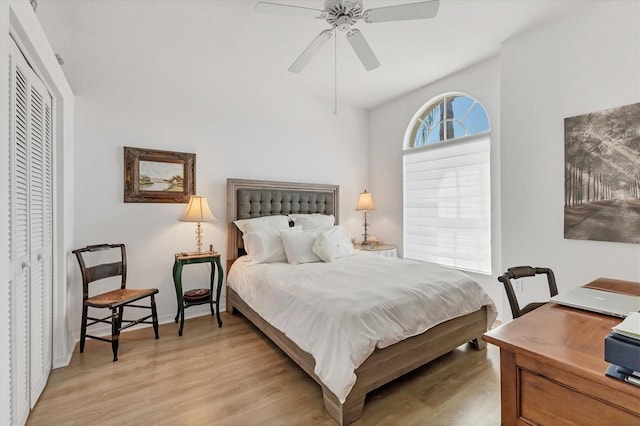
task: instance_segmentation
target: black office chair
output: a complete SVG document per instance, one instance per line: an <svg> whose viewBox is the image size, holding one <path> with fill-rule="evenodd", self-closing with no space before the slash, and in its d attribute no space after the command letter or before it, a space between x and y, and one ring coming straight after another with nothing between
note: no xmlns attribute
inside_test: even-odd
<svg viewBox="0 0 640 426"><path fill-rule="evenodd" d="M119 335L122 330L140 323L152 324L155 334L155 338L158 339L158 318L156 309L155 296L158 292L157 288L146 289L126 289L127 266L125 244L102 244L92 245L71 251L76 255L82 275L83 285L83 304L80 345L80 353L84 352L85 338L91 338L112 343L113 362L118 360L117 355L118 349ZM87 266L83 256L90 252L106 251L118 248L119 260L115 262ZM89 283L107 278L120 276L120 285L118 289L91 296L89 294ZM110 323L112 328L112 334L110 339L86 334L87 326L99 323ZM124 306L151 310L151 314L136 320L123 320ZM111 310L111 315L104 318L88 317L88 307L97 308L107 308ZM148 297L150 298L150 306L137 305L132 303Z"/></svg>
<svg viewBox="0 0 640 426"><path fill-rule="evenodd" d="M498 280L503 283L507 294L514 320L515 319L543 305L548 302L536 302L528 304L524 308L520 308L511 280L524 278L542 274L546 275L549 287L550 295L554 296L558 294L554 273L551 269L538 267L524 266L518 266L516 267L508 268L507 272L498 277Z"/></svg>

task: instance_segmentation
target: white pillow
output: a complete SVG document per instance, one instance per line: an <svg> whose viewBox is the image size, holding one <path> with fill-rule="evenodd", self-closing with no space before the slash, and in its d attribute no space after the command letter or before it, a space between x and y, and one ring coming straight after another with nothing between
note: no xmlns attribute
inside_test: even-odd
<svg viewBox="0 0 640 426"><path fill-rule="evenodd" d="M289 230L280 231L280 235L288 263L291 264L297 264L315 262L320 262L322 259L317 256L313 251L313 246L318 236L318 231L303 231L300 227L296 227Z"/></svg>
<svg viewBox="0 0 640 426"><path fill-rule="evenodd" d="M350 239L350 235L345 229L340 226L334 226L334 227L326 231L320 233L312 248L313 252L325 262L331 262L337 259L351 255L354 253L354 249Z"/></svg>
<svg viewBox="0 0 640 426"><path fill-rule="evenodd" d="M314 230L323 231L329 229L335 225L335 219L334 215L327 215L315 213L316 214L293 214L289 216L294 222L296 226L301 226L303 230Z"/></svg>
<svg viewBox="0 0 640 426"><path fill-rule="evenodd" d="M249 257L249 262L253 264L260 263L285 262L287 261L282 241L280 237L280 230L274 229L256 232L250 232L243 234L244 247Z"/></svg>
<svg viewBox="0 0 640 426"><path fill-rule="evenodd" d="M274 215L272 216L266 216L233 221L235 225L243 232L241 233L257 232L276 229L277 230L289 228L289 218L284 215Z"/></svg>

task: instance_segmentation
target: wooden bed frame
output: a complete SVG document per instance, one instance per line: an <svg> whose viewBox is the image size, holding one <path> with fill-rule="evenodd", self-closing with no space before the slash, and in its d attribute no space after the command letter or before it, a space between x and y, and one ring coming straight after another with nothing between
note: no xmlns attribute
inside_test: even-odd
<svg viewBox="0 0 640 426"><path fill-rule="evenodd" d="M346 425L355 421L361 417L367 393L449 352L467 342L472 342L478 351L487 347L481 336L488 330L486 306L470 314L447 321L432 328L421 334L404 340L383 349L377 349L356 369L357 381L343 404L322 382L314 373L315 361L311 355L301 349L283 333L271 325L245 303L234 290L227 286L226 291L227 298L226 311L232 313L239 311L265 334L322 387L325 408L334 420L341 425ZM338 221L338 208L339 190L336 185L325 185L233 179L227 179L228 201L228 235L227 266L231 266L242 246L241 233L233 223L238 218L238 201L236 197L238 189L256 189L264 191L280 191L289 192L312 191L333 193L335 210L333 213Z"/></svg>

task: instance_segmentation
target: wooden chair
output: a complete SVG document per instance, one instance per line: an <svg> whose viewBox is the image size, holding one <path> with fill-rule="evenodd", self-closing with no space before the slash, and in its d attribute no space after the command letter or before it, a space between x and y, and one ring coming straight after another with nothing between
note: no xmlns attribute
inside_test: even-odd
<svg viewBox="0 0 640 426"><path fill-rule="evenodd" d="M154 295L158 293L158 289L126 289L127 267L125 244L101 244L99 245L92 245L79 249L73 250L80 267L83 283L83 306L80 345L80 354L84 351L85 338L91 338L112 343L113 362L118 360L117 356L119 336L121 331L140 323L153 324L156 339L158 339L158 320ZM115 262L99 264L92 266L86 266L84 257L87 253L112 250L119 249L119 260ZM89 284L95 281L120 276L120 288L93 296L89 296ZM87 327L98 323L106 323L111 324L112 331L110 339L85 334ZM123 320L124 306L151 310L151 314L136 320ZM94 318L88 316L88 307L97 308L107 308L111 310L111 315L104 318ZM150 306L135 305L132 303L150 296ZM147 321L151 317L151 322Z"/></svg>
<svg viewBox="0 0 640 426"><path fill-rule="evenodd" d="M551 269L545 268L526 266L518 266L516 267L508 268L507 272L498 277L498 280L503 283L507 294L514 320L515 319L543 305L548 302L536 302L528 304L524 308L520 308L516 295L511 282L512 279L519 279L544 274L547 276L550 295L554 296L558 294L554 273Z"/></svg>

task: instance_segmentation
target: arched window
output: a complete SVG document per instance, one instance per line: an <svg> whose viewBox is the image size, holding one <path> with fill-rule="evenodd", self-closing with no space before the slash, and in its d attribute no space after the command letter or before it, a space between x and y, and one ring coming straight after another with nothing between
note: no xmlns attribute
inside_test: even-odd
<svg viewBox="0 0 640 426"><path fill-rule="evenodd" d="M489 123L487 115L483 107L477 100L462 94L450 94L437 99L433 102L427 103L414 118L409 147L414 148L489 131Z"/></svg>
<svg viewBox="0 0 640 426"><path fill-rule="evenodd" d="M403 160L404 232L404 257L427 261L480 273L491 273L491 225L490 146L490 128L488 116L484 108L475 98L460 93L442 95L428 102L416 112L409 125L405 134Z"/></svg>

